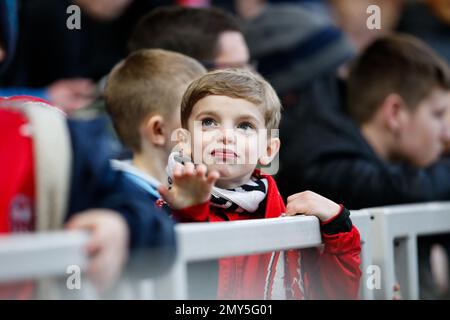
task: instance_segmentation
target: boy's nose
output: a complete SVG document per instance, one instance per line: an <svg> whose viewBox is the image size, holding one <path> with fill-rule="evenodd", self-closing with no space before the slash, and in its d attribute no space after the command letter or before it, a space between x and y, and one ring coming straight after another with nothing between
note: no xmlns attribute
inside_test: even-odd
<svg viewBox="0 0 450 320"><path fill-rule="evenodd" d="M221 139L223 144L231 144L235 142L235 133L233 129L229 129L223 129L221 132Z"/></svg>

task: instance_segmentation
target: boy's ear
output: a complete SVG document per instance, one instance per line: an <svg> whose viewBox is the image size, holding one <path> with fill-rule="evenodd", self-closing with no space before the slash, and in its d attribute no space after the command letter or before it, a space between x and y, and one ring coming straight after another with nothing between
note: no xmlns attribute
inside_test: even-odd
<svg viewBox="0 0 450 320"><path fill-rule="evenodd" d="M156 146L163 147L166 143L166 137L164 134L166 124L163 117L160 115L153 115L145 121L141 128L141 134L146 141Z"/></svg>
<svg viewBox="0 0 450 320"><path fill-rule="evenodd" d="M397 94L391 94L386 97L381 107L381 112L385 125L389 130L395 134L399 133L402 128L407 115L408 109L407 111L406 105L402 97Z"/></svg>
<svg viewBox="0 0 450 320"><path fill-rule="evenodd" d="M190 133L187 129L181 128L176 128L171 135L171 141L175 141L176 143L175 147L173 148L172 152L178 152L182 154L183 156L191 158L191 137Z"/></svg>
<svg viewBox="0 0 450 320"><path fill-rule="evenodd" d="M270 164L278 153L279 152L281 143L279 138L275 137L273 137L268 140L265 154L262 155L259 159L259 164L263 166L266 166Z"/></svg>

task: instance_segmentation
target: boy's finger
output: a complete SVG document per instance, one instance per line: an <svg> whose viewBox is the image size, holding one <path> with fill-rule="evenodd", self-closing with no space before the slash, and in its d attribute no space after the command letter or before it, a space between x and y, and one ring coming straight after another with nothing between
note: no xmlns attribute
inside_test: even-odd
<svg viewBox="0 0 450 320"><path fill-rule="evenodd" d="M173 174L174 178L177 178L181 176L183 171L183 166L181 164L177 163L174 166L173 170Z"/></svg>
<svg viewBox="0 0 450 320"><path fill-rule="evenodd" d="M193 164L194 163L189 162L185 164L184 169L184 176L192 176L194 174L194 170L195 168Z"/></svg>
<svg viewBox="0 0 450 320"><path fill-rule="evenodd" d="M215 171L213 171L209 173L207 177L207 183L211 185L216 183L215 182L219 179L220 175L219 172Z"/></svg>
<svg viewBox="0 0 450 320"><path fill-rule="evenodd" d="M199 164L201 165L198 165L196 169L197 175L199 177L203 177L201 178L205 177L206 173L207 170L205 165L203 164Z"/></svg>
<svg viewBox="0 0 450 320"><path fill-rule="evenodd" d="M292 195L287 198L287 202L290 202L295 200L299 198L301 198L306 194L303 192L299 192L301 193L297 193Z"/></svg>
<svg viewBox="0 0 450 320"><path fill-rule="evenodd" d="M305 209L301 202L290 202L286 207L286 214L289 215L304 214L306 210Z"/></svg>

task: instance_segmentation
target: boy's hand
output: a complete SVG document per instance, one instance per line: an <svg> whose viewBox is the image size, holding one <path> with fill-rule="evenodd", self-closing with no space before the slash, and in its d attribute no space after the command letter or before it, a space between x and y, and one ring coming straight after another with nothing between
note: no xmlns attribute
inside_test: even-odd
<svg viewBox="0 0 450 320"><path fill-rule="evenodd" d="M66 229L87 229L90 233L90 238L87 247L89 258L89 263L87 273L92 282L99 291L103 292L111 288L119 277L128 256L129 231L125 220L115 211L103 209L95 209L83 212L72 217L66 225Z"/></svg>
<svg viewBox="0 0 450 320"><path fill-rule="evenodd" d="M328 199L311 191L307 191L298 193L291 196L287 198L286 214L291 216L297 214L312 215L317 217L323 222L328 220L340 212L341 208L339 205Z"/></svg>
<svg viewBox="0 0 450 320"><path fill-rule="evenodd" d="M171 208L177 210L204 203L210 199L212 188L219 177L219 173L215 171L206 174L207 169L205 165L201 164L195 168L193 163L186 163L184 166L178 163L174 166L173 173L173 182L171 190L164 186L160 186L158 190L161 195Z"/></svg>

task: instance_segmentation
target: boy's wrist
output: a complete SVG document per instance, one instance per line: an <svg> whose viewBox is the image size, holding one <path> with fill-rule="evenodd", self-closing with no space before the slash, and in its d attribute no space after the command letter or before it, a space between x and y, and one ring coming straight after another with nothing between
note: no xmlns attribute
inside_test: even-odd
<svg viewBox="0 0 450 320"><path fill-rule="evenodd" d="M184 210L193 207L205 204L206 203L209 201L209 197L208 199L183 199L180 197L179 196L176 202L176 203L171 204L170 207L174 210Z"/></svg>
<svg viewBox="0 0 450 320"><path fill-rule="evenodd" d="M339 205L341 209L338 214L328 220L321 223L321 231L326 234L331 235L351 231L352 227L352 222L350 218L350 212L343 205Z"/></svg>
<svg viewBox="0 0 450 320"><path fill-rule="evenodd" d="M320 215L318 215L321 225L325 225L325 224L329 223L337 218L342 212L345 206L336 204L336 207L333 208L333 210L327 212Z"/></svg>
<svg viewBox="0 0 450 320"><path fill-rule="evenodd" d="M321 213L316 215L319 219L321 223L321 224L325 224L331 221L337 217L341 213L343 209L343 205L339 205L334 203L327 209L329 210L324 210L323 213Z"/></svg>

